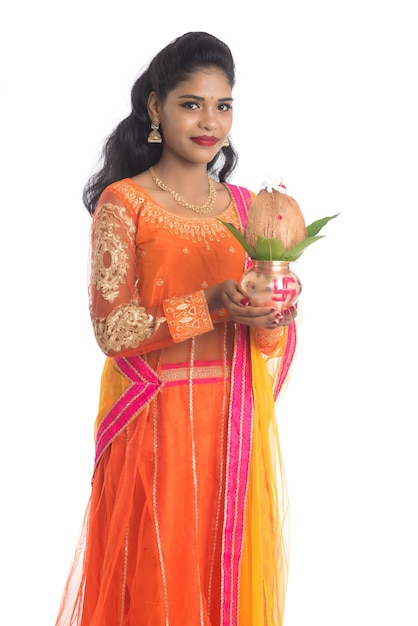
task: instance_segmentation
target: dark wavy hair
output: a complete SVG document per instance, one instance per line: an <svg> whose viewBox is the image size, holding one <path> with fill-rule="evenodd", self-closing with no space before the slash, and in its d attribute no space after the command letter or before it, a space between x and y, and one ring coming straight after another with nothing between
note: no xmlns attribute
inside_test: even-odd
<svg viewBox="0 0 418 626"><path fill-rule="evenodd" d="M154 90L162 103L170 91L201 68L216 67L223 71L232 89L235 82L235 68L233 58L229 47L219 39L205 32L189 32L175 39L155 56L149 66L135 82L131 92L131 113L119 123L104 144L101 160L102 168L89 178L83 192L83 202L90 214L93 214L102 191L110 184L118 180L133 176L146 170L160 159L162 148L161 144L148 144L147 139L150 129L150 121L147 108L149 93ZM234 147L230 145L221 149L207 167L207 171L221 182L226 181L238 163L238 157Z"/></svg>

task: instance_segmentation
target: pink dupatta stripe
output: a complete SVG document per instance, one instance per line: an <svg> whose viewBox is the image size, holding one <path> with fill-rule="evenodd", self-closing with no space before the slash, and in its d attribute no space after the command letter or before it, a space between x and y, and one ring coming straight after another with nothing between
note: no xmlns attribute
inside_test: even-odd
<svg viewBox="0 0 418 626"><path fill-rule="evenodd" d="M96 438L96 443L95 466L106 448L119 433L156 395L162 386L162 382L151 368L140 357L114 358L116 366L119 370L132 384L117 401L106 415L99 426Z"/></svg>
<svg viewBox="0 0 418 626"><path fill-rule="evenodd" d="M287 340L281 365L280 372L274 391L274 400L277 400L281 389L286 378L289 372L295 353L296 349L297 338L296 325L294 320L293 322L288 328Z"/></svg>
<svg viewBox="0 0 418 626"><path fill-rule="evenodd" d="M251 391L251 378L250 373L251 367L248 334L248 328L239 324L237 331L236 345L231 376L231 394L227 457L223 538L222 571L222 587L221 626L236 626L238 622L240 565L243 545L245 508L249 474L253 425L253 397Z"/></svg>
<svg viewBox="0 0 418 626"><path fill-rule="evenodd" d="M240 567L243 545L245 508L249 474L253 425L253 400L251 384L251 367L248 328L242 325L237 325L236 341L231 373L231 392L228 435L224 519L222 549L221 626L237 626L238 622ZM244 188L228 185L233 196L239 213L242 225L244 225L251 196L250 192Z"/></svg>

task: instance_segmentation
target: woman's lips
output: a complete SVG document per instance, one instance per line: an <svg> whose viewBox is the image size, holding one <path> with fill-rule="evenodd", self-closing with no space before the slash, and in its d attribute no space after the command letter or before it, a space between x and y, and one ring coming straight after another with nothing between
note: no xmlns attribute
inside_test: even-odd
<svg viewBox="0 0 418 626"><path fill-rule="evenodd" d="M199 145L213 147L218 141L217 137L209 136L198 136L196 137L191 137L191 140Z"/></svg>

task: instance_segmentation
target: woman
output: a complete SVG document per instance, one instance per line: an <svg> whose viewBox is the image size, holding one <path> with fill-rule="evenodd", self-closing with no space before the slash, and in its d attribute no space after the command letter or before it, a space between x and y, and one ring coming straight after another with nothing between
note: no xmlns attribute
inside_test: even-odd
<svg viewBox="0 0 418 626"><path fill-rule="evenodd" d="M104 366L96 428L96 462L83 535L62 601L56 626L74 625L87 626L234 626L282 624L287 562L283 533L286 522L286 493L280 465L276 470L271 449L278 444L274 418L274 400L287 375L295 345L294 309L281 316L268 307L251 307L236 283L245 268L246 255L218 218L242 229L251 195L247 190L224 183L236 164L236 155L228 139L232 123L232 90L234 83L234 63L228 46L209 34L195 32L177 38L157 55L132 89L132 113L119 124L105 145L103 168L86 185L84 200L93 217L90 291L91 317L97 342L108 358ZM269 356L271 375L267 370L263 353Z"/></svg>

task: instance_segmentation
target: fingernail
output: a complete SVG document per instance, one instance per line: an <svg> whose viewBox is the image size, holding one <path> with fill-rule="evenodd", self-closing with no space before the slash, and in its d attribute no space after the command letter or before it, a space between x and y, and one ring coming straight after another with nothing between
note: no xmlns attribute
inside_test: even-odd
<svg viewBox="0 0 418 626"><path fill-rule="evenodd" d="M245 298L242 298L240 302L242 304L240 305L247 306L249 304L249 300Z"/></svg>
<svg viewBox="0 0 418 626"><path fill-rule="evenodd" d="M288 309L284 309L283 312L284 315L286 316L290 315L290 310Z"/></svg>
<svg viewBox="0 0 418 626"><path fill-rule="evenodd" d="M276 309L273 308L269 311L272 313L276 312Z"/></svg>
<svg viewBox="0 0 418 626"><path fill-rule="evenodd" d="M284 319L283 315L279 314L278 315L277 313L276 318L280 320Z"/></svg>

